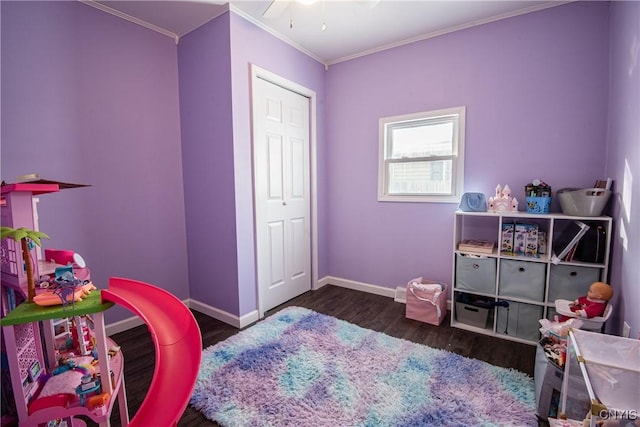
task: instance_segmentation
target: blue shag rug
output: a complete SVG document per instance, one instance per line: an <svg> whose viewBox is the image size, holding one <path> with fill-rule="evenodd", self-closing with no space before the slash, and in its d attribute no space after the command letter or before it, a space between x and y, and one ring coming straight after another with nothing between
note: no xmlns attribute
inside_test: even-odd
<svg viewBox="0 0 640 427"><path fill-rule="evenodd" d="M200 370L191 404L208 418L224 426L306 426L310 427L331 426L536 426L534 384L532 378L518 371L497 367L484 362L378 333L332 317L299 307L289 307L219 343L204 350Z"/></svg>

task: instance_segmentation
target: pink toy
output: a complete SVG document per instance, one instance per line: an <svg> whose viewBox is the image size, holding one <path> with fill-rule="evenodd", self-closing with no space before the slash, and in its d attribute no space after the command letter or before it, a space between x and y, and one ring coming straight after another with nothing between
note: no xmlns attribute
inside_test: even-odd
<svg viewBox="0 0 640 427"><path fill-rule="evenodd" d="M146 397L130 423L129 427L164 426L176 426L189 401L194 388L201 360L202 340L198 324L190 311L180 300L170 293L162 289L146 283L128 279L111 277L108 289L101 291L103 301L109 301L122 305L138 315L147 325L155 345L156 363L152 380Z"/></svg>
<svg viewBox="0 0 640 427"><path fill-rule="evenodd" d="M82 257L76 252L69 250L49 249L45 249L44 254L44 259L47 261L51 261L57 264L64 265L72 265L74 276L81 280L90 280L90 271Z"/></svg>
<svg viewBox="0 0 640 427"><path fill-rule="evenodd" d="M511 190L509 186L505 184L504 188L498 184L496 188L496 192L494 197L490 197L488 201L488 212L499 213L518 212L518 201L515 197L511 197Z"/></svg>
<svg viewBox="0 0 640 427"><path fill-rule="evenodd" d="M604 312L608 302L614 294L611 286L603 282L595 282L591 284L586 296L582 296L570 303L568 307L572 314L571 317L568 313L561 316L559 321L565 321L573 317L585 318L589 319L595 317L601 316Z"/></svg>

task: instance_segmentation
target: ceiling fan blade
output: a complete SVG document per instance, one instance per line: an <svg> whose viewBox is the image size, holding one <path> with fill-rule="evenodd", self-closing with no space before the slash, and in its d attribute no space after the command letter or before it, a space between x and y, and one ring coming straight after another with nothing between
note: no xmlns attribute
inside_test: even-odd
<svg viewBox="0 0 640 427"><path fill-rule="evenodd" d="M371 9L375 8L380 1L381 0L355 0L355 3L366 8Z"/></svg>
<svg viewBox="0 0 640 427"><path fill-rule="evenodd" d="M266 19L275 19L280 17L285 11L290 4L290 0L272 0L271 2L262 15Z"/></svg>

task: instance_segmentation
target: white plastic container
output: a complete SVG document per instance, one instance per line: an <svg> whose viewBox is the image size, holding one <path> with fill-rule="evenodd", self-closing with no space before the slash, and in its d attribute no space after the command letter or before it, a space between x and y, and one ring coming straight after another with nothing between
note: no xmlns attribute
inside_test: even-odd
<svg viewBox="0 0 640 427"><path fill-rule="evenodd" d="M590 425L595 426L598 420L607 420L636 419L640 411L640 340L625 338L577 329L572 329L569 333L566 361L561 396L561 412L567 412L567 397L586 393L591 404L591 415Z"/></svg>
<svg viewBox="0 0 640 427"><path fill-rule="evenodd" d="M557 194L561 207L563 213L567 215L589 217L593 217L600 216L612 192L601 188L588 188L586 189L563 189L558 191Z"/></svg>

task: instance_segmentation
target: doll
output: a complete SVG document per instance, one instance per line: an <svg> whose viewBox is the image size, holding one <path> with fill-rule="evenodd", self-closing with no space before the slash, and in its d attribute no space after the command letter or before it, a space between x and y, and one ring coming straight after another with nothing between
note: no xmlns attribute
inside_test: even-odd
<svg viewBox="0 0 640 427"><path fill-rule="evenodd" d="M601 282L593 282L586 296L582 296L575 300L569 307L572 312L576 314L576 316L590 318L602 315L606 307L607 302L609 301L613 294L612 288L608 284ZM566 321L569 317L562 316L561 321Z"/></svg>

